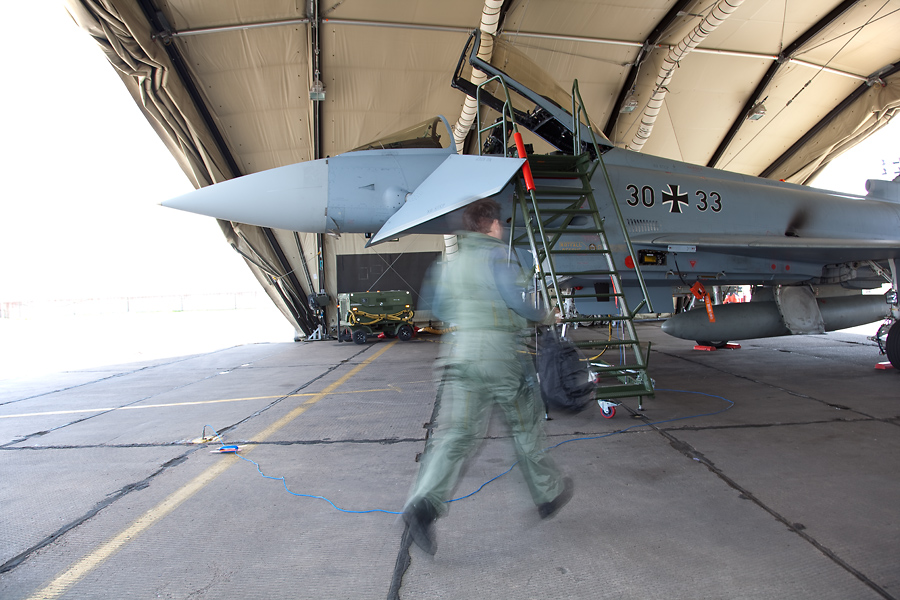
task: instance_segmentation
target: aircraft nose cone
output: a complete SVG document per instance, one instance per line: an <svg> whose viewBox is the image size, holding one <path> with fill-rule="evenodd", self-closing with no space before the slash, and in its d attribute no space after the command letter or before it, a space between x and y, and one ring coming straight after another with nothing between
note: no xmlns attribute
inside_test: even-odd
<svg viewBox="0 0 900 600"><path fill-rule="evenodd" d="M244 176L209 186L162 202L163 206L234 222L293 231L326 232L326 212L328 196L328 165L326 160L322 159L277 168Z"/></svg>

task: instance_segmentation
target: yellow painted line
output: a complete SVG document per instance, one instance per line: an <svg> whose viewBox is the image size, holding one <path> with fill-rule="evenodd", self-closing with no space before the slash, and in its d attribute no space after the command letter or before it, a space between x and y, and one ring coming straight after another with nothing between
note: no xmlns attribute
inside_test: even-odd
<svg viewBox="0 0 900 600"><path fill-rule="evenodd" d="M156 506L145 513L124 530L107 541L91 553L80 560L27 600L51 600L57 598L129 542L173 511L213 480L239 461L237 457L227 456L165 499ZM325 397L330 395L338 388L398 342L395 340L379 350L373 355L340 378L255 436L256 441L264 441ZM241 452L245 454L252 450L254 446L246 446Z"/></svg>
<svg viewBox="0 0 900 600"><path fill-rule="evenodd" d="M165 408L198 405L225 403L281 398L304 397L316 396L318 392L283 395L210 400L204 401L194 401L174 403L101 408L68 410L64 411L51 411L5 415L0 415L0 419L77 414L95 413L156 408ZM343 392L336 392L331 395L342 395L391 391L398 391L397 387L351 391Z"/></svg>

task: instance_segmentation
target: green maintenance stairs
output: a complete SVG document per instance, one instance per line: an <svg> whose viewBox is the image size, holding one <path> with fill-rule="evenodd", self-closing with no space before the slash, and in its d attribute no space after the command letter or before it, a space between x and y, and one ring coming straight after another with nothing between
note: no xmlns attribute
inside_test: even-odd
<svg viewBox="0 0 900 600"><path fill-rule="evenodd" d="M618 324L619 337L612 336L613 328L591 328L588 338L572 342L588 357L591 372L597 375L595 398L601 401L608 399L637 396L653 396L653 383L647 372L648 343L645 353L642 349L634 326L634 313L629 308L604 229L603 219L598 211L591 183L592 176L599 163L586 154L578 156L564 155L533 155L528 157L536 188L530 192L521 178L517 184L517 214L512 223L524 221L525 227L512 232L512 245L529 249L535 257L535 275L545 299L562 308L568 298L595 300L618 309L609 314L593 315L592 320ZM566 282L580 279L597 280L601 285L576 289ZM585 317L563 318L563 323L575 323Z"/></svg>
<svg viewBox="0 0 900 600"><path fill-rule="evenodd" d="M620 335L592 330L590 338L573 341L590 363L596 386L595 396L606 418L615 415L614 398L654 396L653 383L647 372L648 344L644 353L635 329L634 316L648 300L648 292L636 260L634 268L644 299L635 311L630 310L604 228L604 220L597 208L592 181L596 168L602 167L605 200L613 209L629 255L635 256L603 159L575 80L572 90L572 127L565 126L572 134L573 148L593 148L593 156L588 152L578 155L562 154L526 156L526 148L519 133L507 83L503 74L496 74L476 87L478 152L485 148L482 137L485 133L503 140L515 139L515 147L502 147L506 155L527 158L535 186L529 190L526 181L528 169L523 168L516 182L516 201L513 205L510 251L526 248L534 258L535 293L539 294L545 306L555 306L563 310L567 300L590 299L614 308L608 314L594 315L591 319L620 324ZM482 95L493 104L499 116L492 124L483 126L482 109L488 107ZM572 281L590 285L593 291L573 287ZM582 144L581 135L586 129L591 138L588 144ZM563 322L578 323L582 318L565 318ZM486 91L493 85L497 86L495 92Z"/></svg>

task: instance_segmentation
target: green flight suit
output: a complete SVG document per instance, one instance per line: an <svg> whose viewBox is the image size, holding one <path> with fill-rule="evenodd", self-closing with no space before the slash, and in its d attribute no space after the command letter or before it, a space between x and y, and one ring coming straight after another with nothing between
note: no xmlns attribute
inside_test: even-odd
<svg viewBox="0 0 900 600"><path fill-rule="evenodd" d="M456 483L463 463L486 433L493 406L499 405L511 432L518 461L536 506L551 501L563 491L563 481L549 454L544 452L543 419L544 409L531 358L524 350L523 335L528 333L529 320L553 322L548 313L530 308L522 297L519 279L523 273L517 263L508 264L506 246L502 241L483 234L468 232L460 235L459 252L456 258L444 266L434 293L432 308L437 317L457 328L442 358L444 363L443 390L435 434L426 450L417 481L407 505L424 498L439 512L445 511L445 503Z"/></svg>

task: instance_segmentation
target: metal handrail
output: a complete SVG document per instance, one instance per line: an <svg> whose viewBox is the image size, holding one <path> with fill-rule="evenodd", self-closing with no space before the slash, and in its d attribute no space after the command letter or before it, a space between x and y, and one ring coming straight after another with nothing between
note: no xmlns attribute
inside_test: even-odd
<svg viewBox="0 0 900 600"><path fill-rule="evenodd" d="M476 86L476 126L478 130L478 138L479 156L482 151L481 135L485 132L495 128L500 125L502 129L504 145L504 156L508 156L510 151L506 144L508 139L507 130L507 116L514 135L518 134L518 128L515 120L512 102L510 96L508 86L501 75L495 75ZM481 92L485 86L494 81L498 82L502 88L505 96L505 101L502 108L500 122L482 128L481 119ZM526 222L525 228L534 257L537 274L542 271L536 242L532 228ZM542 241L546 244L546 238L533 189L529 190L534 212L534 219L537 223ZM548 309L552 306L550 300L550 292L547 286L545 277L540 277L540 292L545 305ZM514 219L511 223L510 242L510 257L512 252L512 241L514 237L515 223ZM557 306L562 305L557 286L555 286ZM551 270L551 276L555 279L552 262L549 262ZM529 218L527 212L523 216L524 220ZM519 158L525 158L527 167L527 157L523 156Z"/></svg>
<svg viewBox="0 0 900 600"><path fill-rule="evenodd" d="M480 156L482 152L481 134L500 126L502 126L503 139L505 144L509 134L507 128L507 116L513 133L518 132L513 112L512 104L508 88L504 80L500 75L496 75L479 84L476 88L476 113L478 136L478 151ZM481 94L483 87L495 81L499 82L504 92L506 99L503 105L499 121L491 124L483 128L481 126ZM504 156L509 157L509 149L504 146Z"/></svg>
<svg viewBox="0 0 900 600"><path fill-rule="evenodd" d="M598 163L602 168L604 177L615 212L629 253L635 266L635 270L641 290L644 296L649 312L654 312L646 284L640 269L639 262L627 231L625 222L615 194L603 156L600 152L589 116L585 108L576 78L573 82L572 97L572 110L574 122L575 148L580 147L581 128L578 127L579 115L584 115L591 137L591 141L596 153ZM592 171L597 168L595 163Z"/></svg>

